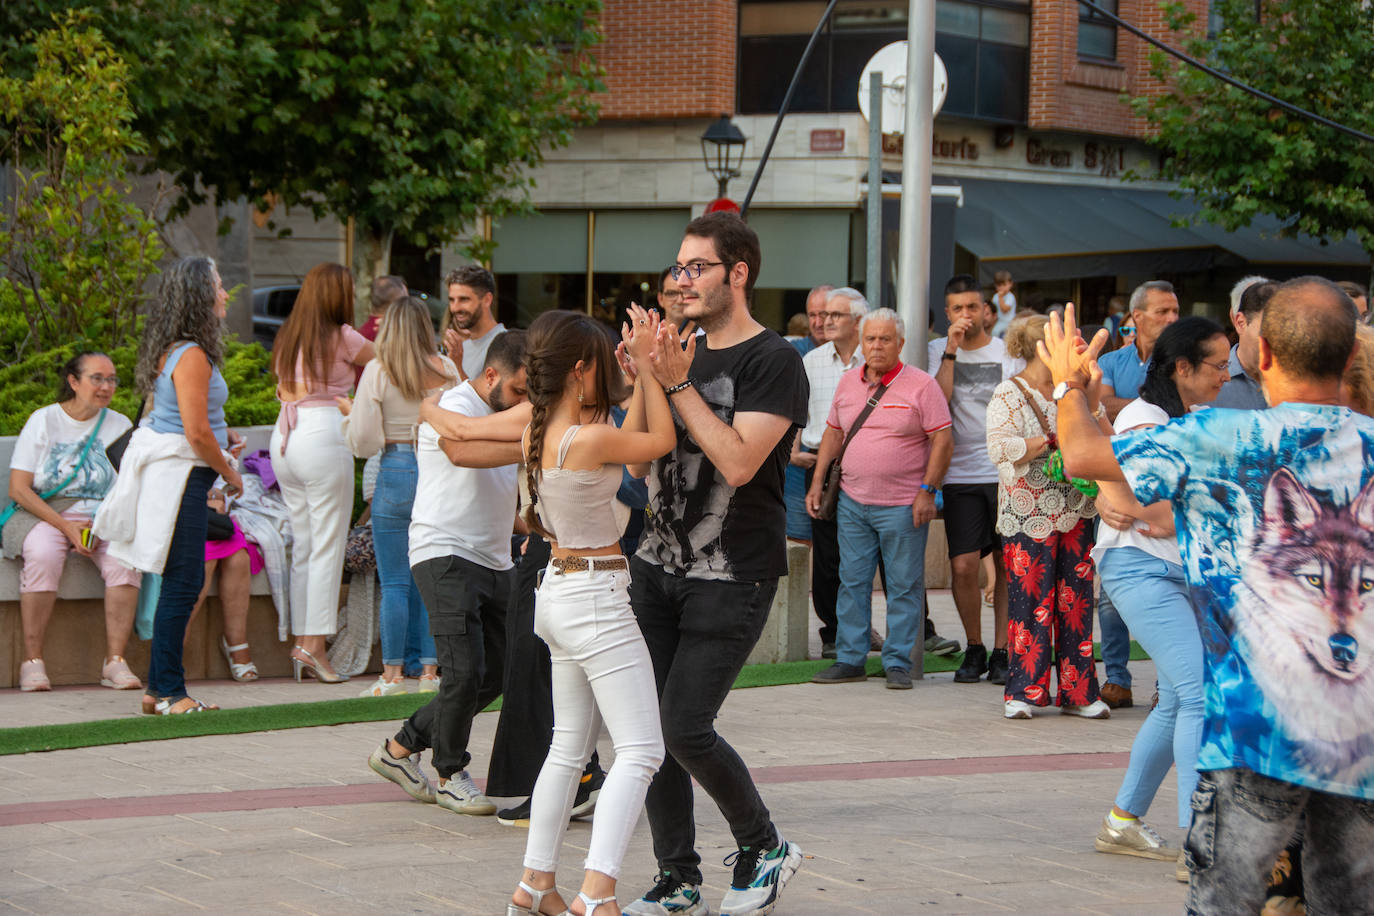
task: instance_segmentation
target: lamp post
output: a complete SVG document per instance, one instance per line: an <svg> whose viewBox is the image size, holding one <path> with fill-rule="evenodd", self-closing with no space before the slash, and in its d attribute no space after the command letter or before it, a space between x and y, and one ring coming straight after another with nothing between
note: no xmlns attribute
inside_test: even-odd
<svg viewBox="0 0 1374 916"><path fill-rule="evenodd" d="M718 198L725 198L729 179L740 176L746 138L737 126L733 124L728 115L723 114L719 119L711 124L700 138L704 163L707 170L718 182Z"/></svg>

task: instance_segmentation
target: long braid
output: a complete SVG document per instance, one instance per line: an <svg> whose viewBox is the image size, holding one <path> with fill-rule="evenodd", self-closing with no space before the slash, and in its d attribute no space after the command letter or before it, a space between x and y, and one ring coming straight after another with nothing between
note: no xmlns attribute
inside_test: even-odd
<svg viewBox="0 0 1374 916"><path fill-rule="evenodd" d="M530 499L524 515L526 523L530 529L546 539L553 539L553 535L542 524L536 510L538 499L538 482L542 475L542 456L548 407L543 397L531 397L532 407L528 446L526 457L526 476ZM535 392L537 371L535 365L538 359L530 359L528 367L529 388L532 396Z"/></svg>

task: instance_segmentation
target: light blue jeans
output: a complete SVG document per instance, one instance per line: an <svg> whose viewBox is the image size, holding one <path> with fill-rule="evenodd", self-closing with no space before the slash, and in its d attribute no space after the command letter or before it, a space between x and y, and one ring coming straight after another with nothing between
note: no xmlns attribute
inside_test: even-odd
<svg viewBox="0 0 1374 916"><path fill-rule="evenodd" d="M403 666L407 645L418 646L420 665L437 665L435 643L429 627L427 612L412 576L408 554L408 528L416 490L417 468L413 445L392 443L385 446L372 502L372 522L375 550L381 587L380 628L383 665Z"/></svg>
<svg viewBox="0 0 1374 916"><path fill-rule="evenodd" d="M1103 590L1108 592L1126 624L1155 663L1158 676L1159 704L1150 712L1133 743L1128 768L1115 802L1122 810L1138 816L1144 816L1172 762L1176 767L1178 787L1178 826L1188 828L1191 818L1190 798L1198 780L1197 763L1203 725L1204 693L1203 649L1195 612L1182 567L1151 555L1133 546L1106 549L1098 565Z"/></svg>
<svg viewBox="0 0 1374 916"><path fill-rule="evenodd" d="M840 585L837 603L837 661L851 665L863 666L870 645L871 601L879 551L883 557L887 579L887 636L882 649L883 668L910 670L912 652L921 627L924 604L924 558L928 526L914 527L911 505L877 506L862 504L841 491L836 515L840 553Z"/></svg>

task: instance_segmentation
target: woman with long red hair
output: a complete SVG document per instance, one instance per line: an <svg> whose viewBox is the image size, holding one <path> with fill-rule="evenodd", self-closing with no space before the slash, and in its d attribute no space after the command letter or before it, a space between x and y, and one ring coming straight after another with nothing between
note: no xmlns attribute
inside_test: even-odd
<svg viewBox="0 0 1374 916"><path fill-rule="evenodd" d="M307 670L322 682L337 683L348 679L335 673L325 656L326 638L336 633L338 600L346 537L352 509L354 486L353 459L342 430L342 415L335 398L348 392L354 384L354 367L366 364L373 356L373 346L349 325L355 305L352 274L340 264L322 263L309 270L293 309L275 339L272 361L281 411L271 438L270 455L293 526L290 614L295 645L291 653L296 680Z"/></svg>

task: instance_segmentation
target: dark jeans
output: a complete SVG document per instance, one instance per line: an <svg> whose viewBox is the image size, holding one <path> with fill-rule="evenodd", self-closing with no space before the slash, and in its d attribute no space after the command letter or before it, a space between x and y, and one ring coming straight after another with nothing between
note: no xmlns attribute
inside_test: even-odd
<svg viewBox="0 0 1374 916"><path fill-rule="evenodd" d="M840 580L839 574L840 556L838 541L838 524L836 519L825 520L812 518L811 523L812 556L811 579L812 601L816 616L820 620L819 637L822 643L835 643L837 634L837 620L836 609ZM807 491L811 488L816 468L805 469L805 484Z"/></svg>
<svg viewBox="0 0 1374 916"><path fill-rule="evenodd" d="M411 569L426 607L442 677L439 692L404 723L394 740L413 753L432 747L433 764L438 775L445 779L466 768L472 756L467 751L473 717L501 693L505 651L506 608L510 598L514 570L492 570L454 555L423 561Z"/></svg>
<svg viewBox="0 0 1374 916"><path fill-rule="evenodd" d="M195 467L190 472L183 493L162 575L161 589L155 612L147 691L148 695L177 701L187 695L182 660L186 627L204 583L206 530L208 513L207 493L218 474L208 467Z"/></svg>
<svg viewBox="0 0 1374 916"><path fill-rule="evenodd" d="M1191 879L1186 912L1200 916L1252 916L1263 907L1271 868L1305 813L1306 831L1301 857L1307 908L1309 913L1366 916L1374 912L1374 812L1374 801L1326 793L1275 780L1244 768L1203 771L1191 798L1193 818L1184 846Z"/></svg>
<svg viewBox="0 0 1374 916"><path fill-rule="evenodd" d="M768 812L742 759L714 729L714 720L765 625L777 585L777 579L750 582L698 580L675 576L637 557L631 561L631 602L654 666L665 745L668 754L650 786L646 806L658 864L688 883L701 884L700 858L696 851L692 779L696 780L717 804L739 846L772 846L777 838Z"/></svg>

